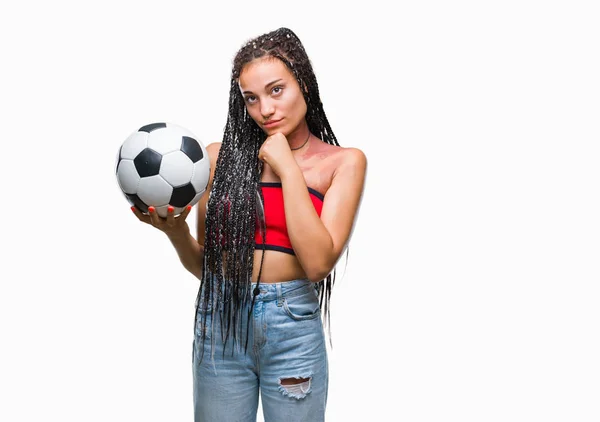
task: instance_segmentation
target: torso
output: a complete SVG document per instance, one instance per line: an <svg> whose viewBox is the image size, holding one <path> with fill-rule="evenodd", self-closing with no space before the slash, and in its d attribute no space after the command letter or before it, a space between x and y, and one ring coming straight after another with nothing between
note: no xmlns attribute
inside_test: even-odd
<svg viewBox="0 0 600 422"><path fill-rule="evenodd" d="M328 144L319 140L312 142L304 152L295 153L295 157L305 179L307 186L325 195L331 185L335 172L344 156L344 148ZM272 283L303 278L307 277L295 255L269 250L265 252L260 280L261 283ZM279 178L266 163L261 176L261 182L280 182ZM254 260L252 280L256 282L261 263L262 251L256 250L254 256Z"/></svg>

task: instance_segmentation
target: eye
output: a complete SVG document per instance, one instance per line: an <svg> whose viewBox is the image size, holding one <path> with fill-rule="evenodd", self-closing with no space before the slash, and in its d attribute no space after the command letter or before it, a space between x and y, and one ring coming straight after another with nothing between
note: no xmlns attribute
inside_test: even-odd
<svg viewBox="0 0 600 422"><path fill-rule="evenodd" d="M255 96L247 96L245 99L246 102L250 104L254 103L256 99Z"/></svg>
<svg viewBox="0 0 600 422"><path fill-rule="evenodd" d="M274 94L278 94L282 92L283 88L282 86L275 86L272 90L272 91ZM278 91L275 91L276 90Z"/></svg>

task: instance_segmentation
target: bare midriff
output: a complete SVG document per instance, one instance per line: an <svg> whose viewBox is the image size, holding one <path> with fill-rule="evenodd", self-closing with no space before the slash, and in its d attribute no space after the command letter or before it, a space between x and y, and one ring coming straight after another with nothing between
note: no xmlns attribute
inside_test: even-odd
<svg viewBox="0 0 600 422"><path fill-rule="evenodd" d="M278 251L266 250L262 265L261 278L260 283L273 283L306 278L306 275L296 256ZM259 250L255 250L252 279L255 283L258 277L263 251Z"/></svg>

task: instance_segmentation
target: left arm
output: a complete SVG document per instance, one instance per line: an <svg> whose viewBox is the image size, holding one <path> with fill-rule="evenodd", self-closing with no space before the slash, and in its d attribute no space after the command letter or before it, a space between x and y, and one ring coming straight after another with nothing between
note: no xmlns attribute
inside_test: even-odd
<svg viewBox="0 0 600 422"><path fill-rule="evenodd" d="M320 281L330 273L340 257L349 241L359 208L365 180L367 162L364 153L358 149L346 149L344 158L334 173L332 182L325 195L320 219L311 202L305 180L298 166L290 166L288 171L281 172L281 176L287 228L289 237L297 257L307 276L313 282Z"/></svg>

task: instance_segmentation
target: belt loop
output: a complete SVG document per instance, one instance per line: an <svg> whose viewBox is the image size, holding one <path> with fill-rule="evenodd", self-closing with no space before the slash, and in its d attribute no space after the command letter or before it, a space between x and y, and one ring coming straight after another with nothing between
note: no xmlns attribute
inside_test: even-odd
<svg viewBox="0 0 600 422"><path fill-rule="evenodd" d="M276 283L275 286L276 286L277 298L277 306L280 307L282 306L283 302L283 296L281 287L281 283Z"/></svg>

